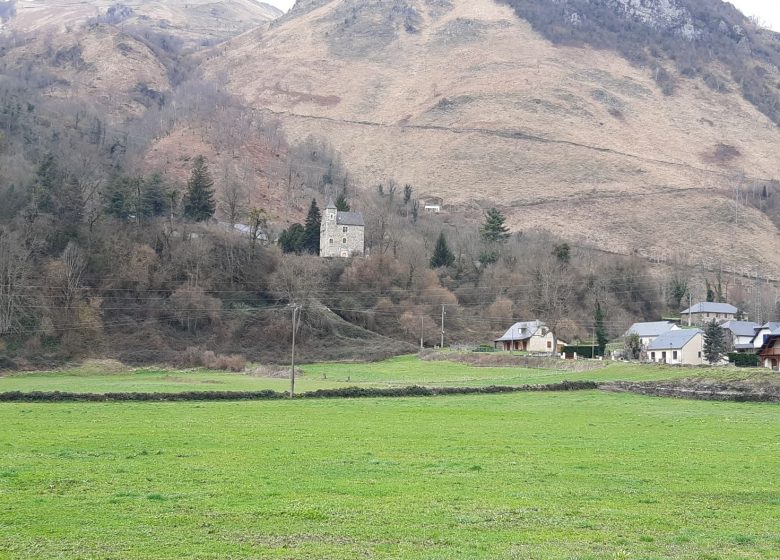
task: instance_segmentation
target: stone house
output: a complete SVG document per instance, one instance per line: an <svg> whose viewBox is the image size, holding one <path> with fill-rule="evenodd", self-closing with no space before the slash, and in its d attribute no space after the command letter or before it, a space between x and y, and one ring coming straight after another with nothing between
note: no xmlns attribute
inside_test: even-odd
<svg viewBox="0 0 780 560"><path fill-rule="evenodd" d="M730 304L711 302L701 302L681 312L681 320L685 323L687 322L691 325L702 326L714 320L720 324L730 321L735 320L738 313L738 309Z"/></svg>
<svg viewBox="0 0 780 560"><path fill-rule="evenodd" d="M320 257L338 257L345 258L365 255L365 224L362 214L355 212L339 212L331 200L326 207L321 223L320 250Z"/></svg>
<svg viewBox="0 0 780 560"><path fill-rule="evenodd" d="M557 349L553 351L553 334L542 321L537 320L528 322L518 322L511 326L502 337L494 341L494 347L502 349L506 351L521 351L546 353L561 352L566 343L560 340L557 341Z"/></svg>
<svg viewBox="0 0 780 560"><path fill-rule="evenodd" d="M648 362L674 365L701 365L706 362L703 354L704 346L704 332L699 329L681 329L677 330L671 330L659 336L648 345L646 352Z"/></svg>
<svg viewBox="0 0 780 560"><path fill-rule="evenodd" d="M681 330L676 324L668 321L659 321L657 322L642 322L633 324L624 335L624 339L633 334L635 334L639 336L643 348L647 348L657 337L671 330Z"/></svg>

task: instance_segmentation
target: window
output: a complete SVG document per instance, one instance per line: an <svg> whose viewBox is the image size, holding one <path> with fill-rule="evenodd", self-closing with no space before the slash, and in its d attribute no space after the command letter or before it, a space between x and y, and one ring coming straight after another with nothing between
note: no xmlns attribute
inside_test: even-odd
<svg viewBox="0 0 780 560"><path fill-rule="evenodd" d="M348 227L346 226L345 225L342 229L343 232L346 233L348 232Z"/></svg>
<svg viewBox="0 0 780 560"><path fill-rule="evenodd" d="M673 360L677 360L678 358L678 351L673 351Z"/></svg>
<svg viewBox="0 0 780 560"><path fill-rule="evenodd" d="M655 352L651 352L651 361L655 361L656 360L656 356Z"/></svg>
<svg viewBox="0 0 780 560"><path fill-rule="evenodd" d="M346 244L347 242L347 238L343 238L342 240L342 244Z"/></svg>
<svg viewBox="0 0 780 560"><path fill-rule="evenodd" d="M547 341L547 348L550 349L552 348L552 341Z"/></svg>
<svg viewBox="0 0 780 560"><path fill-rule="evenodd" d="M700 350L698 353L698 357L700 358L702 357L702 353Z"/></svg>
<svg viewBox="0 0 780 560"><path fill-rule="evenodd" d="M329 244L333 244L334 242L333 238L330 238L329 240Z"/></svg>
<svg viewBox="0 0 780 560"><path fill-rule="evenodd" d="M665 351L661 353L661 359L664 364L667 360L667 354Z"/></svg>

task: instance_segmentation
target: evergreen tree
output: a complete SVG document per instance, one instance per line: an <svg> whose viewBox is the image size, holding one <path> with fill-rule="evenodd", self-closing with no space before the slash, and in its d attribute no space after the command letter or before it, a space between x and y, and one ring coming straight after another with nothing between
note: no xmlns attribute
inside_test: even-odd
<svg viewBox="0 0 780 560"><path fill-rule="evenodd" d="M710 364L714 364L720 361L726 350L726 343L723 328L714 320L705 325L704 334L704 354L705 358Z"/></svg>
<svg viewBox="0 0 780 560"><path fill-rule="evenodd" d="M305 228L300 223L295 223L281 233L279 237L279 245L284 253L300 253L304 250Z"/></svg>
<svg viewBox="0 0 780 560"><path fill-rule="evenodd" d="M433 255L430 261L431 268L448 267L455 263L455 257L448 247L444 233L442 231L437 241Z"/></svg>
<svg viewBox="0 0 780 560"><path fill-rule="evenodd" d="M508 228L504 225L505 219L502 213L495 208L491 208L486 214L484 223L480 231L482 239L487 242L505 242L510 236Z"/></svg>
<svg viewBox="0 0 780 560"><path fill-rule="evenodd" d="M710 281L705 281L706 283L706 302L715 302L716 298L716 296L715 292L709 282Z"/></svg>
<svg viewBox="0 0 780 560"><path fill-rule="evenodd" d="M315 199L312 199L305 223L303 245L303 250L313 254L319 254L320 244L321 214Z"/></svg>
<svg viewBox="0 0 780 560"><path fill-rule="evenodd" d="M630 333L628 337L626 337L624 348L625 356L630 360L636 360L640 359L643 349L641 339L638 334L634 333Z"/></svg>
<svg viewBox="0 0 780 560"><path fill-rule="evenodd" d="M568 264L570 260L570 247L567 243L563 243L555 246L553 250L553 255L563 264Z"/></svg>
<svg viewBox="0 0 780 560"><path fill-rule="evenodd" d="M142 199L141 203L142 215L146 217L156 217L165 214L168 206L165 191L165 180L161 173L156 173L144 180Z"/></svg>
<svg viewBox="0 0 780 560"><path fill-rule="evenodd" d="M335 204L337 211L344 212L349 212L351 209L346 197L345 191L341 191L336 199Z"/></svg>
<svg viewBox="0 0 780 560"><path fill-rule="evenodd" d="M597 303L595 314L595 331L597 350L599 356L604 356L606 346L608 342L608 334L605 325L605 315L599 301Z"/></svg>
<svg viewBox="0 0 780 560"><path fill-rule="evenodd" d="M203 156L199 156L195 159L190 180L188 182L188 189L184 201L184 214L186 218L198 221L205 221L209 219L214 215L216 207L214 199L214 181L208 169L206 160Z"/></svg>
<svg viewBox="0 0 780 560"><path fill-rule="evenodd" d="M406 205L410 202L413 192L413 188L411 184L406 184L404 187L404 204Z"/></svg>

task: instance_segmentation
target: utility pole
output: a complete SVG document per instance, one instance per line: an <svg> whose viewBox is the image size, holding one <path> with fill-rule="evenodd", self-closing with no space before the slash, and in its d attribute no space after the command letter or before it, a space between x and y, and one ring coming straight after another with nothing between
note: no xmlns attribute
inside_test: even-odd
<svg viewBox="0 0 780 560"><path fill-rule="evenodd" d="M297 318L300 309L297 305L293 304L292 309L292 337L291 360L290 390L290 398L294 398L295 386L295 348L297 324Z"/></svg>
<svg viewBox="0 0 780 560"><path fill-rule="evenodd" d="M692 294L690 290L689 291L689 307L688 326L692 326Z"/></svg>
<svg viewBox="0 0 780 560"><path fill-rule="evenodd" d="M592 329L592 353L591 358L595 360L596 354L595 356L596 344L596 337L595 330L596 332L595 322L594 325Z"/></svg>
<svg viewBox="0 0 780 560"><path fill-rule="evenodd" d="M421 321L420 340L420 346L421 352L424 348L424 316L419 317Z"/></svg>
<svg viewBox="0 0 780 560"><path fill-rule="evenodd" d="M446 314L445 310L445 306L446 305L442 304L441 309L441 343L440 348L443 349L444 347L445 323L445 316Z"/></svg>

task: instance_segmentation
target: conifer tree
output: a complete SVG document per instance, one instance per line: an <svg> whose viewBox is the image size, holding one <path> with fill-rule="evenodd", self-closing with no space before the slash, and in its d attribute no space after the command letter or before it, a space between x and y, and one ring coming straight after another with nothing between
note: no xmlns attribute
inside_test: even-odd
<svg viewBox="0 0 780 560"><path fill-rule="evenodd" d="M431 268L448 267L455 263L455 256L448 247L444 233L442 231L437 241L434 252L430 262Z"/></svg>
<svg viewBox="0 0 780 560"><path fill-rule="evenodd" d="M186 218L198 221L205 221L211 218L214 214L216 207L214 199L214 181L208 169L206 159L201 155L195 159L190 179L188 182L188 189L184 201L184 214Z"/></svg>
<svg viewBox="0 0 780 560"><path fill-rule="evenodd" d="M726 350L726 345L723 328L714 320L705 325L704 334L704 353L705 359L711 364L719 363Z"/></svg>
<svg viewBox="0 0 780 560"><path fill-rule="evenodd" d="M341 191L338 196L335 202L336 209L341 212L349 212L351 209L346 197L345 191Z"/></svg>
<svg viewBox="0 0 780 560"><path fill-rule="evenodd" d="M321 213L315 200L313 198L306 218L303 241L303 250L313 254L319 254L320 244Z"/></svg>
<svg viewBox="0 0 780 560"><path fill-rule="evenodd" d="M304 250L305 228L300 223L295 223L281 233L278 241L281 248L284 253L300 253Z"/></svg>
<svg viewBox="0 0 780 560"><path fill-rule="evenodd" d="M487 242L504 242L510 237L509 230L504 224L506 219L501 212L495 208L491 208L486 212L485 221L480 231L483 240Z"/></svg>

